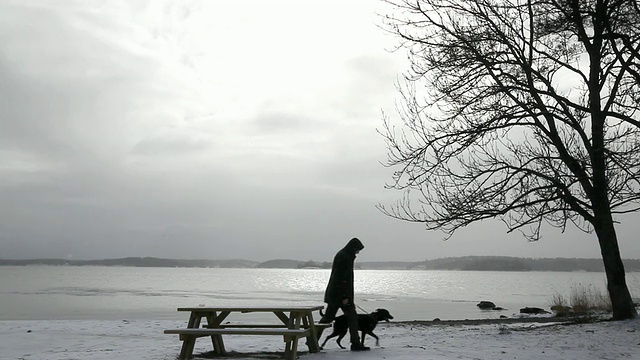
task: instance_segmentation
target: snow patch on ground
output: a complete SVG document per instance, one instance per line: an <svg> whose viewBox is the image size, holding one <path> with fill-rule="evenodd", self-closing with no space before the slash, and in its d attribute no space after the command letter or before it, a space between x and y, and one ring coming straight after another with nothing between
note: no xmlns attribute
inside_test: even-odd
<svg viewBox="0 0 640 360"><path fill-rule="evenodd" d="M339 348L332 338L320 353L308 354L303 339L299 345L300 360L377 359L395 360L424 358L432 360L471 359L511 360L516 359L563 359L567 360L604 359L640 359L640 318L634 320L565 325L550 323L521 323L464 325L405 323L380 323L374 332L380 337L380 346L376 346L373 338L367 338L366 344L372 347L371 351L356 353ZM60 320L56 321L0 321L0 359L43 360L67 360L146 359L151 360L176 359L181 345L177 335L164 335L163 329L186 327L185 321L163 320L159 321L141 320ZM225 336L225 345L228 351L233 352L233 360L280 358L285 344L279 336ZM197 341L194 353L197 359L212 350L210 339L202 338ZM343 345L348 345L348 339L344 338Z"/></svg>

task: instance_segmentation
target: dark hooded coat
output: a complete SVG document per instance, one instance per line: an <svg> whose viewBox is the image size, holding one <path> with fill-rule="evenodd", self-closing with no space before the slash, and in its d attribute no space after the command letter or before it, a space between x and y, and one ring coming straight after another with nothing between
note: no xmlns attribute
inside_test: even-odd
<svg viewBox="0 0 640 360"><path fill-rule="evenodd" d="M336 254L333 261L331 275L325 293L324 301L328 304L335 303L341 304L343 299L347 298L353 302L354 292L354 261L356 257L356 253L365 247L359 239L353 237L347 244L347 245Z"/></svg>

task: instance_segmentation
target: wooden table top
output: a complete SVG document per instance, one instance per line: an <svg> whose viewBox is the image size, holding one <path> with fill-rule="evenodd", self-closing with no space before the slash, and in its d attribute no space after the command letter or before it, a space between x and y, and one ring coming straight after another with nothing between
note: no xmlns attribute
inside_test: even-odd
<svg viewBox="0 0 640 360"><path fill-rule="evenodd" d="M287 312L310 311L310 312L323 309L325 307L321 305L317 305L313 306L237 306L239 307L231 306L212 307L208 306L198 307L186 307L176 309L179 311L202 312L216 312L220 311L237 312Z"/></svg>

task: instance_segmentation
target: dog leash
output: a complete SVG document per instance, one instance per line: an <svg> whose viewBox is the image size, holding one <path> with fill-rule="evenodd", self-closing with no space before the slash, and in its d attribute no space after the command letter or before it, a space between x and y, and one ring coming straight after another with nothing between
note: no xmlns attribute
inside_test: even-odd
<svg viewBox="0 0 640 360"><path fill-rule="evenodd" d="M366 314L368 314L368 312L364 309L358 305L354 303L355 306Z"/></svg>

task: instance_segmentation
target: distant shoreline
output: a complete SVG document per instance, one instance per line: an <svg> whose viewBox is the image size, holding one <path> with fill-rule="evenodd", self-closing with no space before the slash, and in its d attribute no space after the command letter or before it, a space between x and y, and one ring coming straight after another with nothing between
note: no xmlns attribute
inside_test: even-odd
<svg viewBox="0 0 640 360"><path fill-rule="evenodd" d="M446 325L446 326L469 325L494 325L507 324L530 323L551 323L568 324L576 322L576 318L568 317L522 317L518 318L508 318L486 319L469 319L447 320L422 320L402 321L394 322L394 324L410 325L431 326Z"/></svg>
<svg viewBox="0 0 640 360"><path fill-rule="evenodd" d="M601 259L559 258L524 258L497 256L465 256L428 260L416 262L396 261L356 262L357 268L363 270L437 270L460 271L518 271L522 272L535 271L580 272L604 272L604 267ZM150 257L126 257L126 258L91 260L45 259L28 259L22 260L0 259L0 266L18 266L39 265L62 266L116 266L139 267L192 268L230 268L295 269L327 269L331 266L330 262L305 261L286 259L278 259L261 262L243 259L219 260L211 260L169 259ZM640 272L640 259L623 259L626 272Z"/></svg>

